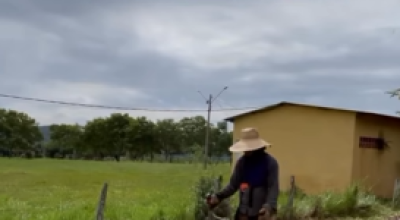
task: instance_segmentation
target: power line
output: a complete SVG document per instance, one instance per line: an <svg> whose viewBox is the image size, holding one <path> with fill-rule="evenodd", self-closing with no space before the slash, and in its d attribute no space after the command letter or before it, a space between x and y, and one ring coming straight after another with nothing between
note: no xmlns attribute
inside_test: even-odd
<svg viewBox="0 0 400 220"><path fill-rule="evenodd" d="M132 107L112 106L96 104L91 104L71 102L60 101L58 100L53 100L38 98L29 97L12 95L6 94L0 94L0 97L28 101L45 103L52 104L72 106L90 108L110 109L114 110L135 111L161 112L207 112L207 109L162 109L144 108ZM251 107L233 108L229 108L213 109L212 111L218 112L227 111L242 111L256 109L261 107L259 106L257 107Z"/></svg>

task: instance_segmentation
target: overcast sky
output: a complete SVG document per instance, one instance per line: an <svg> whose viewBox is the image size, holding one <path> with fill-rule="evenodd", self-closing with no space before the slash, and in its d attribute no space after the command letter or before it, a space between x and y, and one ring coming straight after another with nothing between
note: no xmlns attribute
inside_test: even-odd
<svg viewBox="0 0 400 220"><path fill-rule="evenodd" d="M0 0L0 93L54 100L116 106L157 108L162 109L206 109L205 100L196 91L216 94L225 86L230 86L214 103L214 109L269 105L282 101L289 101L373 111L391 114L400 109L400 101L387 96L383 92L400 86L400 1L394 0L323 0L279 1L235 0L227 1L205 0L200 1L188 0L148 0L144 1L126 0ZM26 112L43 124L58 123L82 123L95 117L109 115L113 110L88 109L0 98L0 107L13 109ZM178 119L184 116L206 113L156 112L130 112L132 116L144 115L154 119L170 117ZM213 122L241 112L240 110L212 113Z"/></svg>

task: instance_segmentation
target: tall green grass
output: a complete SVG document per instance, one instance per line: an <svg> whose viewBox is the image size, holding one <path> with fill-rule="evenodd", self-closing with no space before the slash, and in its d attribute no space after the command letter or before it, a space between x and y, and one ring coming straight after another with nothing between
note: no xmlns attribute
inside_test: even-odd
<svg viewBox="0 0 400 220"><path fill-rule="evenodd" d="M212 190L211 179L222 173L226 181L229 177L230 169L229 164L212 165L208 171L203 171L201 165L191 164L142 163L122 162L118 163L111 161L107 162L39 159L31 160L0 158L0 220L85 220L94 218L97 203L102 184L108 181L109 187L105 216L108 220L131 219L154 220L194 220L197 212L205 214L203 199L205 193ZM342 193L328 192L319 195L311 196L299 193L295 196L293 213L297 217L315 216L320 217L366 217L382 219L382 216L394 214L392 210L382 202L355 184ZM279 201L279 214L282 218L284 208L287 203L287 192L282 192ZM233 210L237 202L237 197L235 194L230 203Z"/></svg>

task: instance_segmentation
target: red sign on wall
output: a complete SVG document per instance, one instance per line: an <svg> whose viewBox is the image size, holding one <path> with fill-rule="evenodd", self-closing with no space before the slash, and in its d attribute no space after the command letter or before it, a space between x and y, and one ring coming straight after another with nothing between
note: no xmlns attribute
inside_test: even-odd
<svg viewBox="0 0 400 220"><path fill-rule="evenodd" d="M379 148L379 144L380 138L370 137L360 137L359 140L359 147L362 148Z"/></svg>

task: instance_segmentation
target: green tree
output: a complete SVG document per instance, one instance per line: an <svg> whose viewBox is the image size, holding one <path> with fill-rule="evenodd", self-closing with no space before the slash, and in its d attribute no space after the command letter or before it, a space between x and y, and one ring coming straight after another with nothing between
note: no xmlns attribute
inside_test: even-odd
<svg viewBox="0 0 400 220"><path fill-rule="evenodd" d="M161 151L164 153L165 159L169 161L170 162L172 162L172 154L180 151L181 142L180 137L181 139L181 132L179 128L179 124L177 123L172 119L162 119L164 120L159 120L156 122L155 131L156 144L160 147Z"/></svg>
<svg viewBox="0 0 400 220"><path fill-rule="evenodd" d="M38 127L37 121L25 113L19 112L14 110L10 110L0 109L0 145L3 149L7 149L9 153L14 152L23 152L35 150L39 142L43 140L43 137Z"/></svg>
<svg viewBox="0 0 400 220"><path fill-rule="evenodd" d="M233 137L231 132L228 131L228 129L227 122L223 121L224 122L218 122L216 127L213 127L211 133L211 151L212 155L217 156L221 156L229 154L228 148L231 146Z"/></svg>
<svg viewBox="0 0 400 220"><path fill-rule="evenodd" d="M156 144L155 132L156 133L155 127L155 123L145 117L139 117L135 119L134 118L133 123L131 123L129 135L130 151L134 153L134 158L140 157L144 158L144 156L149 155L152 161L154 158L154 154L159 153L161 148Z"/></svg>
<svg viewBox="0 0 400 220"><path fill-rule="evenodd" d="M7 146L8 144L8 138L12 137L11 136L11 129L8 124L7 121L8 123L7 115L8 117L7 110L3 109L0 109L0 148L5 149L7 149L11 146Z"/></svg>
<svg viewBox="0 0 400 220"><path fill-rule="evenodd" d="M400 99L400 88L399 88L397 89L396 89L386 92L388 94L392 97L396 97L396 98ZM400 114L400 111L397 111L397 114Z"/></svg>
<svg viewBox="0 0 400 220"><path fill-rule="evenodd" d="M47 146L47 150L54 152L49 154L54 156L54 153L61 153L61 155L72 154L76 156L81 155L87 158L98 158L102 159L106 156L114 156L117 161L122 154L128 153L132 159L144 158L149 156L152 161L157 154L164 154L166 160L172 162L172 155L177 154L190 155L197 155L202 152L205 139L205 133L207 126L205 118L202 116L186 117L177 122L172 119L165 119L154 122L145 117L132 118L128 114L114 113L107 117L95 118L88 122L83 127L76 124L54 124L50 126L50 140ZM35 120L31 118L26 114L11 110L0 109L0 154L4 154L4 148L8 151L25 151L33 149L43 138ZM232 141L232 133L227 131L227 122L221 122L211 126L210 131L210 154L217 156L225 155L229 146Z"/></svg>
<svg viewBox="0 0 400 220"><path fill-rule="evenodd" d="M83 149L82 137L83 135L83 127L77 124L54 124L50 126L50 142L48 143L48 147L53 149L57 149L64 157L66 153L67 154L73 154L75 159Z"/></svg>
<svg viewBox="0 0 400 220"><path fill-rule="evenodd" d="M130 129L134 119L127 114L115 113L110 115L106 120L107 133L104 133L104 139L107 139L107 143L109 143L108 147L108 153L112 154L118 162L121 156L128 148L128 142Z"/></svg>
<svg viewBox="0 0 400 220"><path fill-rule="evenodd" d="M83 143L85 147L84 148L85 154L90 157L96 157L102 159L104 158L106 154L110 151L110 139L108 133L107 118L96 118L86 123L84 128L84 132L82 138Z"/></svg>
<svg viewBox="0 0 400 220"><path fill-rule="evenodd" d="M188 153L189 150L190 152L191 147L195 145L199 145L204 146L205 138L205 133L207 125L207 123L204 117L202 116L197 116L193 117L187 117L180 120L179 123L180 132L182 136L182 153Z"/></svg>
<svg viewBox="0 0 400 220"><path fill-rule="evenodd" d="M400 88L396 89L395 89L387 92L387 94L391 95L391 97L396 97L400 99Z"/></svg>

